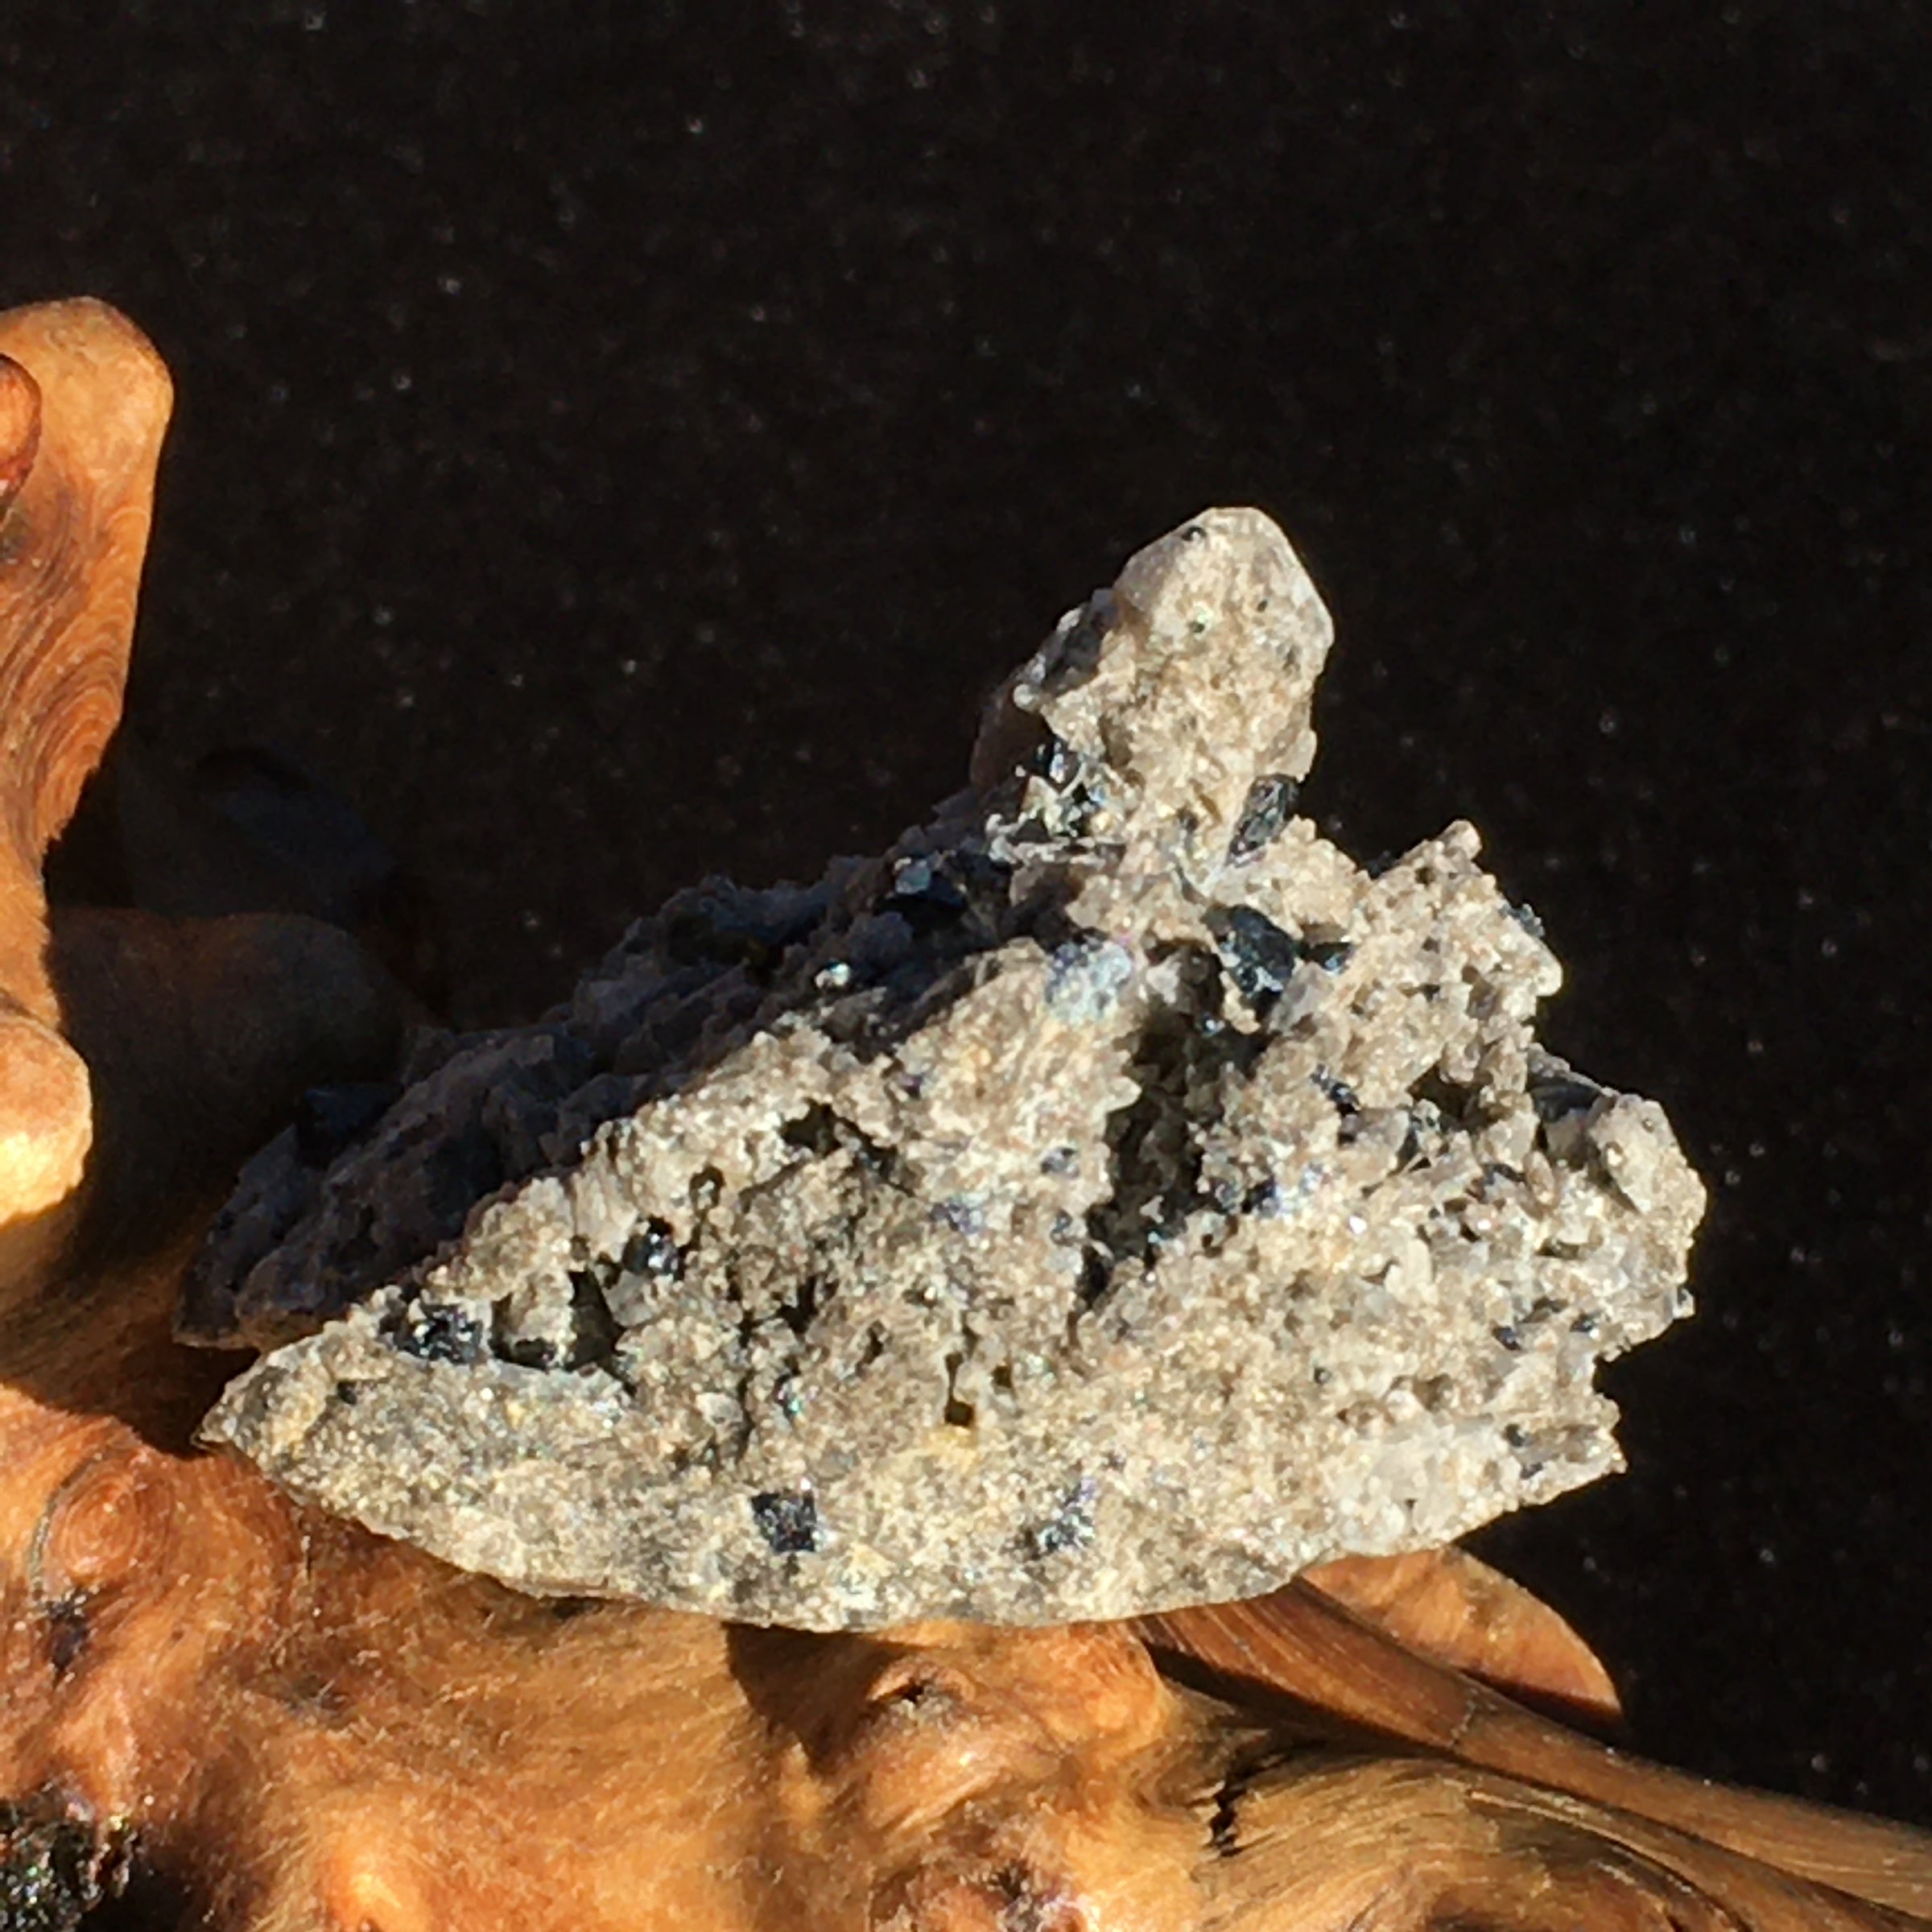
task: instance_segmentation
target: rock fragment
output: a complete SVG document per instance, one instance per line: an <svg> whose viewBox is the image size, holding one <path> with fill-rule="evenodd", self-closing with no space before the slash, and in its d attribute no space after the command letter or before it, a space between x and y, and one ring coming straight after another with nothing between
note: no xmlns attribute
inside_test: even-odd
<svg viewBox="0 0 1932 1932"><path fill-rule="evenodd" d="M1310 708L1331 634L1327 614L1281 532L1257 511L1214 510L1139 552L1114 585L1070 614L995 700L964 792L877 860L837 864L816 886L753 892L714 880L646 919L539 1028L457 1043L328 1166L289 1142L262 1157L197 1275L184 1323L194 1338L266 1346L204 1425L303 1497L526 1589L630 1596L729 1617L832 1629L947 1615L1030 1624L1113 1616L1259 1592L1329 1557L1430 1546L1616 1467L1612 1411L1593 1368L1674 1319L1702 1193L1655 1104L1597 1087L1535 1046L1534 1009L1559 983L1557 961L1478 865L1476 834L1458 823L1372 877L1294 813L1315 750Z"/></svg>

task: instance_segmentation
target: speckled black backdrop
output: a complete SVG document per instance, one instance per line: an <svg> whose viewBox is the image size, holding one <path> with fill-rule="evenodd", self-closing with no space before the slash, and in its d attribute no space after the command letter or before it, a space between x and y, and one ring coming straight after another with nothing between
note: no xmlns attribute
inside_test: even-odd
<svg viewBox="0 0 1932 1932"><path fill-rule="evenodd" d="M1541 910L1571 972L1547 1030L1589 1069L1666 1100L1713 1189L1695 1328L1615 1372L1633 1474L1492 1536L1487 1544L1569 1610L1616 1665L1645 1748L1711 1772L1932 1821L1932 1658L1928 1657L1928 882L1930 879L1932 188L1924 10L1884 2L1454 5L835 0L76 6L18 0L0 16L0 303L91 291L149 328L180 381L133 704L142 728L178 753L237 741L283 745L332 778L430 877L451 930L463 1017L527 1014L638 909L707 868L764 880L881 840L959 774L977 696L1133 546L1211 502L1259 502L1291 530L1340 619L1312 807L1364 856L1471 815L1506 885Z"/></svg>

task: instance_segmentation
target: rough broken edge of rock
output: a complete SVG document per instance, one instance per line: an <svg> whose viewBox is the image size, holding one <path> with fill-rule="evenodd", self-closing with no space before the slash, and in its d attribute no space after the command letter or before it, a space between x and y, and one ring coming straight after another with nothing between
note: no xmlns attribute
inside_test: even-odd
<svg viewBox="0 0 1932 1932"><path fill-rule="evenodd" d="M646 920L537 1028L426 1046L406 1092L330 1096L255 1166L191 1286L184 1326L193 1339L266 1345L204 1425L302 1497L526 1589L632 1596L737 1619L844 1629L940 1615L1033 1624L1124 1615L1265 1591L1322 1559L1434 1546L1618 1466L1593 1368L1672 1320L1703 1195L1655 1104L1601 1089L1534 1047L1530 1021L1560 974L1538 930L1476 866L1474 831L1457 824L1372 877L1294 815L1330 622L1286 539L1257 511L1214 510L1150 546L1062 624L994 700L965 792L877 861L836 864L817 887L752 893L714 880Z"/></svg>

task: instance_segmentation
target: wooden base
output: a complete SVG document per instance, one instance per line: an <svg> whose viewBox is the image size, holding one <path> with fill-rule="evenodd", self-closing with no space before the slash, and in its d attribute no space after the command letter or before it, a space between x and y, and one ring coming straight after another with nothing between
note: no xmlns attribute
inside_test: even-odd
<svg viewBox="0 0 1932 1932"><path fill-rule="evenodd" d="M62 1926L131 1877L155 1911L225 1932L563 1932L892 1927L907 1932L1101 1932L1102 1928L1890 1926L1932 1921L1932 1841L1901 1828L1704 1785L1618 1755L1510 1702L1495 1685L1600 1716L1615 1710L1601 1668L1553 1613L1458 1552L1335 1567L1257 1603L1037 1632L938 1624L844 1637L744 1628L630 1605L539 1602L296 1506L246 1463L193 1449L192 1429L230 1364L176 1347L168 1328L182 1269L237 1163L312 1083L376 1071L394 1050L402 996L345 934L286 915L181 922L102 911L47 927L38 869L117 712L166 378L135 331L97 304L68 304L1 319L0 580L0 1926Z"/></svg>

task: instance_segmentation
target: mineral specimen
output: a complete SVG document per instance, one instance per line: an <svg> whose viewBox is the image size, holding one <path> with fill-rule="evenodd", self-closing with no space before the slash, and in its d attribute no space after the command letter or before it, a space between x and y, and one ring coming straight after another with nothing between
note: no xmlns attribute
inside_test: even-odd
<svg viewBox="0 0 1932 1932"><path fill-rule="evenodd" d="M1703 1195L1657 1106L1588 1082L1532 1042L1535 1005L1559 984L1557 961L1476 863L1476 834L1459 823L1372 875L1294 815L1331 625L1286 539L1259 512L1214 510L1150 546L1057 630L994 701L965 791L877 860L838 862L816 886L753 891L712 881L648 918L536 1028L425 1045L405 1091L327 1095L253 1166L190 1287L184 1332L269 1351L229 1388L204 1426L302 1497L530 1591L629 1596L733 1618L832 1629L942 1615L1030 1624L1106 1617L1261 1592L1325 1558L1430 1546L1612 1468L1619 1458L1593 1368L1671 1321Z"/></svg>

